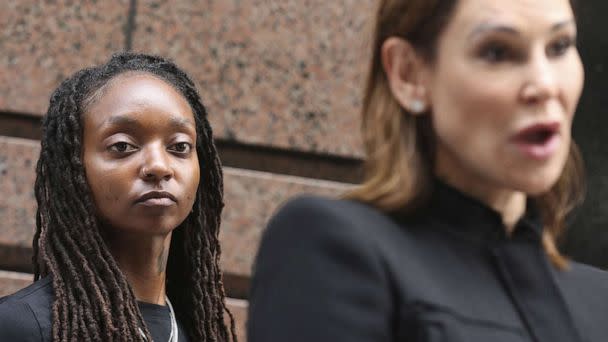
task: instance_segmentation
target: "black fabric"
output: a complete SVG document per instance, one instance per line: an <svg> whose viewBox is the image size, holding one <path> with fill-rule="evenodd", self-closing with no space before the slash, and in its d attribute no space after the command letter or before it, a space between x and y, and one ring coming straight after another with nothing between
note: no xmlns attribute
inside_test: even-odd
<svg viewBox="0 0 608 342"><path fill-rule="evenodd" d="M51 342L53 292L51 279L46 277L15 293L0 299L0 341L29 342ZM171 328L169 306L162 306L148 303L138 302L139 307L148 328L155 342L168 341ZM181 324L178 321L179 341L189 341Z"/></svg>
<svg viewBox="0 0 608 342"><path fill-rule="evenodd" d="M303 197L290 201L272 218L264 235L256 261L250 294L248 342L330 342L339 341L362 342L414 341L487 342L591 342L608 341L608 273L573 262L566 271L554 269L541 246L542 225L533 205L529 205L525 216L518 222L511 236L507 236L500 215L477 201L442 183L437 183L427 206L414 215L389 217L366 205L351 201Z"/></svg>
<svg viewBox="0 0 608 342"><path fill-rule="evenodd" d="M139 309L153 338L154 341L169 341L171 330L170 310L168 306L164 306L142 302L138 302ZM188 341L187 335L178 321L178 341Z"/></svg>

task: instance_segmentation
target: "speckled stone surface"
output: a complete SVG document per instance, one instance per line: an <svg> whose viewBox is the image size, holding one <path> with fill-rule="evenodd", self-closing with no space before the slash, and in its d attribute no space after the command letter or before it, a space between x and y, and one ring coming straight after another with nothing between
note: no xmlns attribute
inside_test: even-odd
<svg viewBox="0 0 608 342"><path fill-rule="evenodd" d="M238 339L239 342L246 342L246 328L248 309L248 301L244 300L235 299L227 298L226 303L229 309L233 315L235 320L235 326ZM229 322L229 318L226 316L226 322Z"/></svg>
<svg viewBox="0 0 608 342"><path fill-rule="evenodd" d="M222 267L234 274L249 276L259 243L261 235L269 218L285 201L294 196L306 193L330 197L336 197L345 191L349 187L345 184L293 177L239 169L225 168L225 206L220 237L223 252L222 259Z"/></svg>
<svg viewBox="0 0 608 342"><path fill-rule="evenodd" d="M350 156L362 156L358 119L361 94L365 77L370 20L375 1L369 0L283 0L279 1L257 0L244 0L200 1L178 0L173 2L155 1L137 2L137 27L133 38L135 50L161 54L172 58L193 76L208 107L216 135L248 143Z"/></svg>
<svg viewBox="0 0 608 342"><path fill-rule="evenodd" d="M35 170L39 152L39 142L16 138L0 137L0 195L0 241L0 245L9 245L30 246L35 227L35 219L36 211L34 190Z"/></svg>
<svg viewBox="0 0 608 342"><path fill-rule="evenodd" d="M112 52L122 50L124 46L124 26L127 21L129 0L87 1L49 1L27 0L11 1L0 1L0 100L0 110L29 113L41 115L46 111L51 93L64 78L77 70L106 60Z"/></svg>
<svg viewBox="0 0 608 342"><path fill-rule="evenodd" d="M269 217L284 201L297 194L308 193L330 196L337 196L349 187L344 184L239 169L225 168L225 208L223 212L220 240L222 245L222 268L229 273L249 277L261 234ZM33 193L33 186L35 178L35 163L38 157L39 146L37 141L14 138L0 137L0 193L4 194L0 198L0 244L30 248L35 226L35 199Z"/></svg>

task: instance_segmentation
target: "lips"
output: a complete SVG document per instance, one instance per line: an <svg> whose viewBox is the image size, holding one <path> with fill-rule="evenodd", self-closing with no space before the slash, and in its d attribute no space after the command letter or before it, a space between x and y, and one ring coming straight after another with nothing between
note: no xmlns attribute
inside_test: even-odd
<svg viewBox="0 0 608 342"><path fill-rule="evenodd" d="M169 192L165 191L150 191L145 193L136 199L135 204L153 207L161 207L170 206L176 204L177 200L175 196Z"/></svg>
<svg viewBox="0 0 608 342"><path fill-rule="evenodd" d="M550 123L540 123L531 125L521 130L514 136L513 140L523 154L535 160L544 160L550 158L558 148L560 143L560 122L552 122Z"/></svg>

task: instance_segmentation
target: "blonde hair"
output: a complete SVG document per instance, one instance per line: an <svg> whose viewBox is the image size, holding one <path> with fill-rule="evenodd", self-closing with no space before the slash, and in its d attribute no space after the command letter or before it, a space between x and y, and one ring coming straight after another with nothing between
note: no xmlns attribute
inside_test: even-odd
<svg viewBox="0 0 608 342"><path fill-rule="evenodd" d="M437 40L450 18L458 0L381 0L377 9L372 48L372 59L369 68L362 109L362 139L367 158L364 165L365 175L363 183L348 193L346 197L367 203L385 212L410 212L423 205L431 192L434 157L434 144L429 116L415 116L407 112L392 95L381 61L381 46L387 38L395 36L408 40L420 54L430 62L435 60ZM559 252L556 246L556 239L562 234L567 214L582 201L584 191L583 162L576 144L572 142L567 162L559 179L549 192L533 199L537 204L545 225L542 240L545 251L554 265L562 269L567 266L567 260Z"/></svg>

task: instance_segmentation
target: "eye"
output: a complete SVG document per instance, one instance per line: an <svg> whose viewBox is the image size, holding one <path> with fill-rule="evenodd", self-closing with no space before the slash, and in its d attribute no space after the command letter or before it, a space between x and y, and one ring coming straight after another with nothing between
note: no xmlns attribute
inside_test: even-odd
<svg viewBox="0 0 608 342"><path fill-rule="evenodd" d="M168 149L179 154L185 155L188 154L192 151L193 146L189 143L185 142L179 142L173 145Z"/></svg>
<svg viewBox="0 0 608 342"><path fill-rule="evenodd" d="M570 37L563 37L556 40L550 44L547 48L547 55L554 57L558 57L564 55L568 50L570 48L574 46L574 39Z"/></svg>
<svg viewBox="0 0 608 342"><path fill-rule="evenodd" d="M133 152L137 150L137 147L133 145L126 142L119 142L112 144L109 148L110 151L120 153L128 153Z"/></svg>
<svg viewBox="0 0 608 342"><path fill-rule="evenodd" d="M501 43L493 42L487 44L483 46L479 53L479 56L486 61L492 63L497 63L505 61L511 59L514 55L510 49L505 45Z"/></svg>

